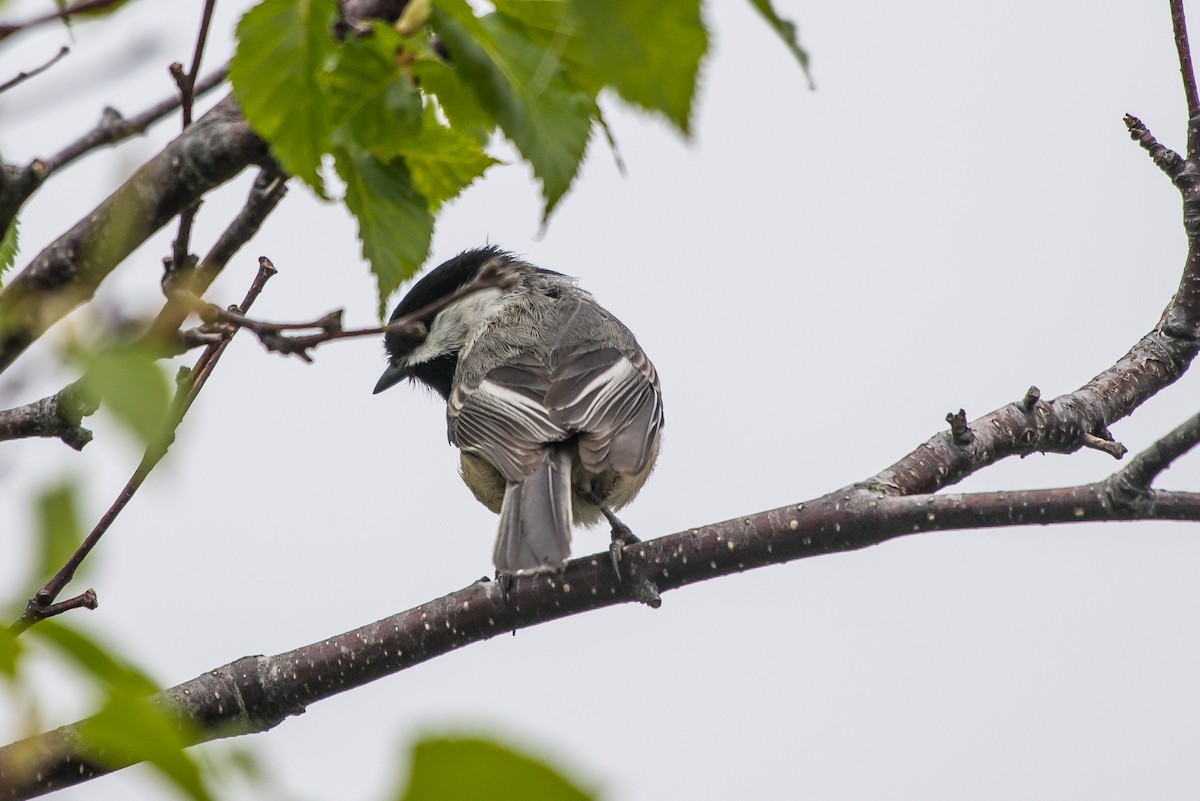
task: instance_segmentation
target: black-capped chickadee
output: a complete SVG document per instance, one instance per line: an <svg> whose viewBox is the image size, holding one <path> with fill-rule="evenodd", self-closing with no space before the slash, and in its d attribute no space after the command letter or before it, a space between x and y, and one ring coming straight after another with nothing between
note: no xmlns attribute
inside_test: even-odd
<svg viewBox="0 0 1200 801"><path fill-rule="evenodd" d="M410 290L392 313L393 321L446 297L488 268L509 277L509 286L470 293L424 321L425 331L389 331L384 338L389 363L373 392L378 393L409 377L430 387L446 399L449 441L461 450L461 477L478 500L501 517L493 561L500 574L560 568L568 558L572 522L591 525L603 516L613 525L615 566L621 541L636 541L611 512L630 503L649 476L657 458L664 419L657 373L630 331L566 275L532 266L495 246L466 251L434 269Z"/></svg>

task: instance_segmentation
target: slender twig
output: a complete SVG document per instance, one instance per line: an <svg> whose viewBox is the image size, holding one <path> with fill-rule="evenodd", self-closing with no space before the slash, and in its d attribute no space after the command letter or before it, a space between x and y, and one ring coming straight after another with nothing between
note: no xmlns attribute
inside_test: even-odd
<svg viewBox="0 0 1200 801"><path fill-rule="evenodd" d="M99 406L93 396L83 390L78 380L57 393L25 406L0 412L0 441L28 437L52 437L61 439L64 443L77 450L81 450L92 438L92 432L81 426L82 418L93 414Z"/></svg>
<svg viewBox="0 0 1200 801"><path fill-rule="evenodd" d="M336 310L312 321L281 323L256 320L207 302L190 293L180 292L175 295L198 313L203 321L211 325L246 329L254 333L268 350L288 355L295 355L307 362L313 362L309 351L324 343L335 340L373 336L401 330L421 332L427 319L466 296L487 289L509 287L515 278L498 265L485 265L473 279L449 294L383 326L352 329L342 329L342 310ZM313 331L313 333L297 336L286 335L287 331Z"/></svg>
<svg viewBox="0 0 1200 801"><path fill-rule="evenodd" d="M39 186L53 173L93 150L116 143L143 132L152 124L180 106L178 94L127 120L112 108L105 109L98 124L89 132L48 159L34 159L23 168L0 163L0 230L5 230L20 208ZM194 92L198 96L218 86L227 76L227 67L223 67L196 83Z"/></svg>
<svg viewBox="0 0 1200 801"><path fill-rule="evenodd" d="M57 53L49 61L38 67L29 71L21 71L13 78L3 83L0 83L0 94L39 74L46 71L70 52L69 46L62 46Z"/></svg>
<svg viewBox="0 0 1200 801"><path fill-rule="evenodd" d="M98 148L119 142L144 132L149 126L165 117L180 107L181 99L177 93L134 116L126 118L113 108L106 108L96 126L86 134L46 160L50 172L57 171L80 157ZM199 97L220 85L228 76L228 64L203 77L194 84L193 97Z"/></svg>
<svg viewBox="0 0 1200 801"><path fill-rule="evenodd" d="M170 72L176 83L179 92L182 121L182 129L186 130L192 123L193 115L194 88L216 0L206 0L196 40L190 69L185 73L181 64L177 62L170 64ZM179 276L194 269L197 259L190 254L190 238L195 216L202 202L198 200L182 210L179 216L179 225L177 235L173 243L172 256L166 263L162 281L164 293L169 297Z"/></svg>
<svg viewBox="0 0 1200 801"><path fill-rule="evenodd" d="M257 232L265 220L286 194L288 177L273 164L261 170L254 182L242 209L221 235L208 253L187 276L188 280L182 288L194 295L202 296L231 259ZM164 356L174 356L199 344L208 345L212 332L194 331L185 336L181 332L176 342L176 334L189 313L191 306L180 298L177 292L169 295L166 303L141 339L141 343L162 352Z"/></svg>
<svg viewBox="0 0 1200 801"><path fill-rule="evenodd" d="M1183 0L1170 0L1171 15L1176 49L1186 98L1189 122L1188 151L1189 158L1194 158L1200 155L1200 126L1200 96L1198 96L1196 80L1190 52Z"/></svg>
<svg viewBox="0 0 1200 801"><path fill-rule="evenodd" d="M83 0L76 4L17 23L0 23L0 41L16 33L28 30L50 22L67 19L77 14L99 11L106 9L117 4L121 0Z"/></svg>
<svg viewBox="0 0 1200 801"><path fill-rule="evenodd" d="M173 64L171 72L176 78L180 93L183 116L182 126L185 130L192 122L192 106L194 98L194 87L210 26L216 0L206 0L198 33L196 40L190 69L184 74L180 65Z"/></svg>
<svg viewBox="0 0 1200 801"><path fill-rule="evenodd" d="M1110 455L1117 459L1121 459L1126 454L1128 450L1122 443L1109 439L1097 436L1090 433L1085 433L1082 439L1082 445L1087 448L1101 451Z"/></svg>
<svg viewBox="0 0 1200 801"><path fill-rule="evenodd" d="M10 627L10 633L19 634L42 619L56 615L81 605L55 604L54 601L74 576L78 569L137 491L149 474L165 455L174 439L176 429L189 409L232 338L234 331L219 342L208 346L191 369L178 383L175 398L161 438L149 445L136 469L112 504L74 553L52 578L29 599L21 616ZM238 309L243 312L249 309L262 290L266 282L277 271L268 259L261 257L259 270L252 284Z"/></svg>

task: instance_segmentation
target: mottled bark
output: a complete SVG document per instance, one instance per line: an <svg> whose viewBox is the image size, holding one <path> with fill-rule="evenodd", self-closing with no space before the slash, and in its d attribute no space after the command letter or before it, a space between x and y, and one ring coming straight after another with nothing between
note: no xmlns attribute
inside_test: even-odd
<svg viewBox="0 0 1200 801"><path fill-rule="evenodd" d="M0 371L7 368L30 343L70 310L91 297L102 280L141 243L203 195L237 175L246 166L267 160L267 147L246 122L232 97L227 97L141 168L103 203L42 252L0 293Z"/></svg>

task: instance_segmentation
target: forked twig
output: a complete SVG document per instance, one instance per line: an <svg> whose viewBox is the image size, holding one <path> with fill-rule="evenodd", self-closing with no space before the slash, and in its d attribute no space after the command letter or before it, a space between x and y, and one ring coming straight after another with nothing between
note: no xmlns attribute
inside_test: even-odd
<svg viewBox="0 0 1200 801"><path fill-rule="evenodd" d="M181 377L161 438L148 446L141 461L120 493L86 538L62 567L28 601L22 615L8 628L12 634L19 634L41 620L81 606L95 609L95 594L90 590L78 598L86 598L90 592L91 605L75 599L58 604L54 602L74 576L79 567L132 498L154 467L162 460L173 441L176 430L231 340L234 330L219 342L208 346L191 369ZM239 309L243 312L249 309L262 290L266 282L277 271L268 259L261 257L259 270Z"/></svg>

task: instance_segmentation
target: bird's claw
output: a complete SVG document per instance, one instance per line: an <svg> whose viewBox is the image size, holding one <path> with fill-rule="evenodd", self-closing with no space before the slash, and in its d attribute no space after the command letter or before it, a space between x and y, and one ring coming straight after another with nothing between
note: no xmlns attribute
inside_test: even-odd
<svg viewBox="0 0 1200 801"><path fill-rule="evenodd" d="M623 580L619 566L622 555L623 548L628 545L639 543L640 539L635 536L630 528L621 521L607 507L602 507L602 512L610 524L611 530L610 556L615 576L619 582Z"/></svg>

